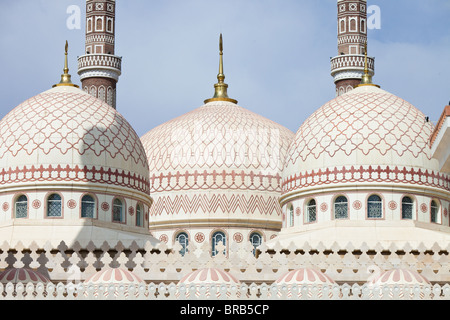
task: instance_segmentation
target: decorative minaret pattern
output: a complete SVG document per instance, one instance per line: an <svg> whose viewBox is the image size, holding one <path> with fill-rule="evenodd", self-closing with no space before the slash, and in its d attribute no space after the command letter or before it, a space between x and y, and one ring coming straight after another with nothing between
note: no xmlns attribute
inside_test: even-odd
<svg viewBox="0 0 450 320"><path fill-rule="evenodd" d="M339 96L351 90L361 83L361 79L365 73L365 47L367 44L367 0L337 0L338 14L338 56L331 58L331 75L333 76L336 87L336 95ZM368 56L367 62L368 72L372 77L374 74L374 58Z"/></svg>
<svg viewBox="0 0 450 320"><path fill-rule="evenodd" d="M78 57L78 72L82 85L83 90L104 101L114 108L116 108L116 85L121 74L121 57L115 56L115 0L86 0L86 47L85 55Z"/></svg>

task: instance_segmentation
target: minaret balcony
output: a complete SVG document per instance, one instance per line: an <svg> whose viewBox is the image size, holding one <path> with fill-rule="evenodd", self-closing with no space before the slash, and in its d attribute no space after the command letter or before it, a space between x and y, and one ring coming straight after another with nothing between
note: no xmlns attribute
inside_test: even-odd
<svg viewBox="0 0 450 320"><path fill-rule="evenodd" d="M82 81L84 78L93 77L104 77L113 78L117 81L119 76L121 75L121 66L122 58L117 56L106 54L89 54L78 57L78 73Z"/></svg>
<svg viewBox="0 0 450 320"><path fill-rule="evenodd" d="M341 55L331 58L331 73L333 77L337 73L344 71L348 71L352 70L357 71L364 71L365 65L365 55L350 54L346 55ZM367 57L367 62L369 71L372 75L374 72L375 59L371 57Z"/></svg>

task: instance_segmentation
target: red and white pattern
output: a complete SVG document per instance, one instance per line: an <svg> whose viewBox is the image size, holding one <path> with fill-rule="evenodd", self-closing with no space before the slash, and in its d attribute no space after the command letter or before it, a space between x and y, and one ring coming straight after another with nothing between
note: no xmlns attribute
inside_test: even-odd
<svg viewBox="0 0 450 320"><path fill-rule="evenodd" d="M219 269L213 268L203 268L205 269L200 269L192 272L185 276L179 281L178 285L183 284L187 285L190 284L228 284L228 285L232 284L239 285L240 281L228 272Z"/></svg>
<svg viewBox="0 0 450 320"><path fill-rule="evenodd" d="M135 286L136 289L140 285L145 285L145 282L138 276L124 268L111 268L107 267L88 278L84 283L86 286L85 296L89 295L89 287L94 286L93 294L96 298L99 294L99 286L102 285L106 286L111 285L115 285L114 291L114 295L117 297L119 293L119 285L123 285L127 286L124 292L125 296L129 296L128 286ZM109 294L108 289L103 292L105 297ZM138 295L137 289L136 291L135 295Z"/></svg>
<svg viewBox="0 0 450 320"><path fill-rule="evenodd" d="M274 282L278 285L284 284L289 285L297 284L318 285L324 285L331 286L335 284L335 281L328 276L322 272L318 270L307 268L301 268L286 273Z"/></svg>
<svg viewBox="0 0 450 320"><path fill-rule="evenodd" d="M353 208L356 210L360 210L362 208L362 204L361 201L357 200L353 202Z"/></svg>
<svg viewBox="0 0 450 320"><path fill-rule="evenodd" d="M76 201L72 199L68 201L67 204L68 208L72 209L76 208L77 203L76 202Z"/></svg>
<svg viewBox="0 0 450 320"><path fill-rule="evenodd" d="M196 233L196 234L194 238L197 243L202 243L205 239L205 235L203 233L200 232Z"/></svg>
<svg viewBox="0 0 450 320"><path fill-rule="evenodd" d="M425 115L405 100L374 86L357 87L347 94L337 97L324 105L311 115L300 127L288 151L285 163L282 186L284 194L311 187L349 183L366 183L413 184L417 186L426 186L450 190L450 177L438 171L436 160L432 159L429 139L433 129L432 123L425 121Z"/></svg>
<svg viewBox="0 0 450 320"><path fill-rule="evenodd" d="M41 207L41 203L38 199L34 199L36 200L33 200L32 205L33 208L35 209L39 209Z"/></svg>
<svg viewBox="0 0 450 320"><path fill-rule="evenodd" d="M396 210L397 208L397 203L394 201L390 201L388 204L389 209L392 210Z"/></svg>
<svg viewBox="0 0 450 320"><path fill-rule="evenodd" d="M194 294L198 297L200 294L200 288L203 284L207 286L205 294L206 294L206 298L210 296L210 287L208 286L214 285L219 286L226 285L227 290L226 294L230 297L230 290L233 285L236 290L237 297L241 296L239 290L240 281L232 275L226 271L214 268L204 268L192 272L185 276L178 282L178 286L183 285L189 289L189 285L195 285L196 289ZM186 297L189 297L191 292L187 289ZM177 295L179 298L180 294L178 291ZM219 293L216 294L219 296Z"/></svg>
<svg viewBox="0 0 450 320"><path fill-rule="evenodd" d="M116 110L74 87L56 87L27 100L7 114L0 123L0 184L31 183L53 181L89 182L115 184L145 192L149 189L148 165L145 151L138 136L130 125Z"/></svg>
<svg viewBox="0 0 450 320"><path fill-rule="evenodd" d="M25 285L28 283L36 284L41 283L45 284L50 283L50 280L39 272L33 270L28 268L11 268L7 269L0 274L0 283L5 284L12 282L13 284L22 283Z"/></svg>
<svg viewBox="0 0 450 320"><path fill-rule="evenodd" d="M276 217L281 215L281 208L278 201L278 196L265 197L256 195L236 194L226 195L228 194L200 194L192 196L180 194L175 194L172 196L153 196L155 200L150 209L150 216L155 217L169 215L178 215L184 219L183 214L192 213L199 215L202 213L235 213L237 214L242 213L249 214L267 216L272 216Z"/></svg>
<svg viewBox="0 0 450 320"><path fill-rule="evenodd" d="M336 98L327 103L310 116L299 129L287 155L285 166L301 164L310 158L315 160L322 159L330 159L340 155L355 159L352 155L356 153L366 156L387 156L393 159L405 160L406 157L418 160L418 166L423 166L422 158L431 159L431 154L428 142L434 126L429 122L424 121L425 115L409 103L381 89L374 87L363 87L353 90L348 94ZM402 162L398 165L409 165ZM307 167L303 170L314 169ZM413 160L411 164L417 163Z"/></svg>
<svg viewBox="0 0 450 320"><path fill-rule="evenodd" d="M285 154L293 137L293 132L274 122L232 103L224 102L214 102L205 105L159 126L145 134L141 139L148 156L150 171L157 175L165 171L175 173L188 171L193 172L201 168L201 172L208 169L220 169L219 173L226 169L234 169L238 168L242 170L264 171L277 175L282 167Z"/></svg>
<svg viewBox="0 0 450 320"><path fill-rule="evenodd" d="M139 277L133 273L125 269L121 268L104 268L104 269L96 273L87 279L86 278L85 284L97 284L95 285L102 284L134 284L138 285L145 282Z"/></svg>
<svg viewBox="0 0 450 320"><path fill-rule="evenodd" d="M305 285L311 288L312 286L316 286L320 289L318 296L322 298L322 291L325 286L329 288L333 287L337 283L321 271L309 268L300 268L286 273L276 280L275 284L279 286L278 297L282 295L281 291L285 286L287 291L286 294L290 299L293 295L293 291L292 290L294 285ZM299 287L299 289L297 294L300 299L303 294ZM307 297L311 298L313 293L309 292Z"/></svg>
<svg viewBox="0 0 450 320"><path fill-rule="evenodd" d="M19 167L4 169L0 172L0 185L4 185L25 183L48 182L86 182L116 185L140 191L149 194L150 186L148 177L140 176L134 173L118 169L114 169L103 167L71 165L62 166L58 165L37 166L33 165L20 168Z"/></svg>
<svg viewBox="0 0 450 320"><path fill-rule="evenodd" d="M394 167L389 166L373 165L359 166L355 165L353 166L348 166L325 168L307 171L297 172L290 176L285 177L282 184L283 194L300 189L322 185L327 185L351 183L382 183L411 184L421 186L427 186L450 191L450 176L436 171L417 168L412 168L396 166Z"/></svg>
<svg viewBox="0 0 450 320"><path fill-rule="evenodd" d="M422 299L424 298L424 294L423 290L431 290L432 286L429 280L417 272L417 271L405 269L395 269L382 272L378 267L372 267L375 269L374 273L367 282L369 288L382 289L386 287L390 288L389 296L394 297L393 289L396 287L404 289L409 288L410 290L408 295L408 291L400 290L399 299L409 295L409 298L414 298L418 297ZM414 292L414 288L419 288L419 292Z"/></svg>

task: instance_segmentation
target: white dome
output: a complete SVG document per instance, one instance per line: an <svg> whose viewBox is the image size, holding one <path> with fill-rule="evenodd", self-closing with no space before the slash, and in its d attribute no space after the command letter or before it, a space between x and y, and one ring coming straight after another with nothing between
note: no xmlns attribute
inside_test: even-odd
<svg viewBox="0 0 450 320"><path fill-rule="evenodd" d="M302 188L348 182L352 183L370 179L372 171L383 170L384 175L375 178L395 181L396 179L408 183L417 183L408 178L404 180L395 174L406 167L406 173L414 175L420 168L422 173L427 170L430 172L438 169L438 162L431 158L429 139L433 129L431 122L427 122L423 113L406 101L374 86L362 86L330 101L316 111L301 125L288 151L283 174L283 192L287 193Z"/></svg>
<svg viewBox="0 0 450 320"><path fill-rule="evenodd" d="M77 88L70 86L58 86L27 100L8 113L0 122L0 184L2 188L0 195L1 208L8 213L0 216L0 236L12 243L18 242L57 243L64 241L68 244L78 241L83 244L93 241L136 241L140 243L147 241L157 242L148 232L148 211L151 204L148 166L145 151L138 136L128 122L112 107Z"/></svg>
<svg viewBox="0 0 450 320"><path fill-rule="evenodd" d="M202 284L215 285L220 285L224 284L227 285L238 285L240 284L239 280L229 273L223 270L215 268L204 268L192 272L183 277L179 282L178 285L184 284L185 285L195 284L196 285Z"/></svg>
<svg viewBox="0 0 450 320"><path fill-rule="evenodd" d="M417 271L399 268L385 271L377 270L374 273L367 282L370 286L408 286L424 286L431 287L431 284L429 280L417 272Z"/></svg>
<svg viewBox="0 0 450 320"><path fill-rule="evenodd" d="M122 268L105 268L100 271L94 274L84 281L86 285L92 284L96 285L103 284L116 284L137 285L145 283L142 279L133 273L126 269Z"/></svg>
<svg viewBox="0 0 450 320"><path fill-rule="evenodd" d="M6 115L0 124L0 184L7 185L20 183L37 185L52 182L75 184L90 183L119 186L148 194L149 190L148 175L148 166L145 153L138 136L128 122L115 110L99 100L74 87L64 86L51 89L25 101Z"/></svg>
<svg viewBox="0 0 450 320"><path fill-rule="evenodd" d="M314 269L306 268L301 268L299 269L293 270L286 273L274 282L278 285L318 285L322 286L324 285L328 286L332 286L336 283L331 278L322 272Z"/></svg>
<svg viewBox="0 0 450 320"><path fill-rule="evenodd" d="M37 284L40 283L47 284L51 282L47 277L36 271L28 268L8 268L0 274L0 283L5 285L9 283L17 284L22 283L25 285L29 283Z"/></svg>
<svg viewBox="0 0 450 320"><path fill-rule="evenodd" d="M294 134L289 130L274 122L230 102L217 101L211 102L153 129L143 136L141 140L147 153L150 173L151 192L154 202L151 208L150 215L152 230L191 227L195 224L210 228L217 220L217 227L238 225L247 228L266 228L279 229L281 225L281 211L278 201L281 191L281 172L286 152ZM162 235L161 240L171 237Z"/></svg>

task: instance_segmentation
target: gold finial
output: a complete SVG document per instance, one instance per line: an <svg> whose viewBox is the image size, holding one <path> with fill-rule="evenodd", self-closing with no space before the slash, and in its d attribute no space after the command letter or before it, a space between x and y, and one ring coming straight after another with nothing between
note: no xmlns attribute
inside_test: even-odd
<svg viewBox="0 0 450 320"><path fill-rule="evenodd" d="M62 86L72 86L78 88L79 88L79 86L72 83L71 80L71 75L69 74L68 61L68 41L66 41L65 48L65 62L64 66L63 73L61 76L61 80L60 83L54 85L53 87Z"/></svg>
<svg viewBox="0 0 450 320"><path fill-rule="evenodd" d="M361 84L356 87L363 86L372 86L381 87L372 83L372 75L370 75L368 65L368 57L367 42L366 42L364 47L365 61L364 74L361 81Z"/></svg>
<svg viewBox="0 0 450 320"><path fill-rule="evenodd" d="M237 101L228 97L227 90L228 86L225 82L224 84L225 77L223 69L223 43L222 34L220 34L219 47L220 54L219 73L217 77L218 81L219 82L214 85L215 89L215 93L213 97L213 98L205 100L205 104L209 102L216 101L226 101L231 102L237 104Z"/></svg>

